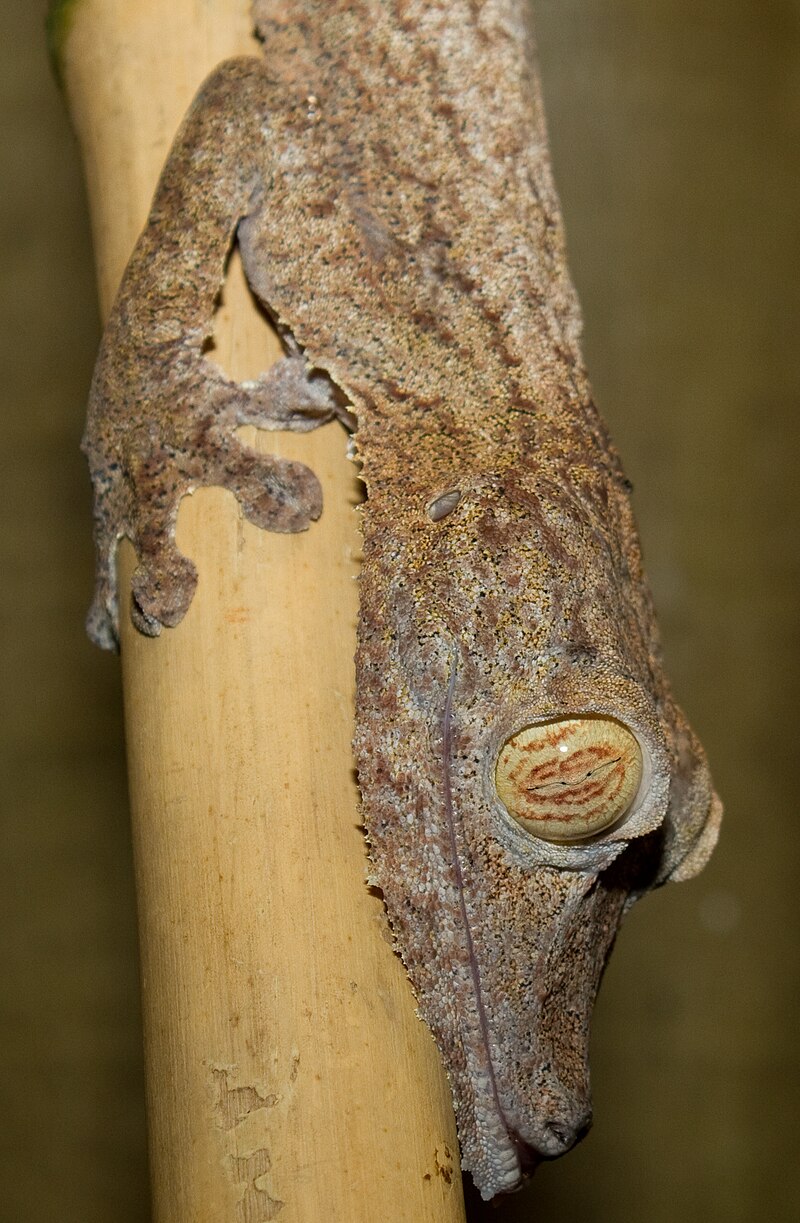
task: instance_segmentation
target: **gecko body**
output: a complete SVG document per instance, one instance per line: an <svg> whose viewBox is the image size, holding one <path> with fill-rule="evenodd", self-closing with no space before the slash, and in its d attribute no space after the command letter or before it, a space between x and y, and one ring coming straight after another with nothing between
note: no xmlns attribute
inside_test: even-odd
<svg viewBox="0 0 800 1223"><path fill-rule="evenodd" d="M181 620L198 577L173 540L179 500L202 483L230 487L250 520L272 530L305 530L322 511L318 482L306 467L250 451L235 435L239 424L305 429L336 417L355 424L355 443L366 490L357 667L356 756L372 865L423 1016L435 1035L451 1082L463 1158L485 1198L515 1187L540 1159L562 1154L586 1131L590 1118L587 1044L593 999L623 912L644 890L700 870L713 846L720 812L701 748L668 690L623 471L591 397L579 347L580 315L569 277L523 0L257 0L253 10L266 55L223 63L202 87L175 142L105 333L93 384L85 444L95 484L98 587L88 626L94 639L108 648L117 636L115 552L122 535L138 548L131 614L144 633ZM524 727L563 727L569 718L589 727L626 727L642 762L635 795L611 827L574 837L537 836L497 795L498 756ZM234 237L251 286L286 339L286 357L256 383L235 384L205 356L216 296ZM523 787L526 802L546 797L556 811L574 784L548 775ZM609 786L620 757L605 752L579 773L583 787Z"/></svg>

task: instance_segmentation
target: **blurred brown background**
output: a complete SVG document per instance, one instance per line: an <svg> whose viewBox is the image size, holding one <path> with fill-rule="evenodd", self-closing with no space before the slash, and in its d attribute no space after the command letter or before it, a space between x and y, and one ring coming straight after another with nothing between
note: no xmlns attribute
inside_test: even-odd
<svg viewBox="0 0 800 1223"><path fill-rule="evenodd" d="M800 440L800 1L787 0L536 0L535 9L555 165L567 222L572 267L585 307L587 356L596 391L628 467L676 690L708 749L728 811L721 846L704 876L646 899L630 916L615 951L596 1012L593 1057L596 1124L587 1141L567 1159L542 1168L527 1191L493 1209L470 1203L471 1219L597 1223L787 1220L800 1218L797 867L800 845L795 778L798 659L798 444ZM44 0L5 2L0 49L3 280L0 384L4 389L2 567L3 650L0 1001L0 1223L148 1223L135 935L117 661L90 649L81 627L92 580L88 481L77 449L98 329L87 221L77 154L43 51Z"/></svg>

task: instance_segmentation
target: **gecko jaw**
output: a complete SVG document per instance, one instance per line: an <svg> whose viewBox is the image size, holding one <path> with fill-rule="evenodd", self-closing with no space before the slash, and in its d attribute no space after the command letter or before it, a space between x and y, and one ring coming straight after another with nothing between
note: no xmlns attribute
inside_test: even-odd
<svg viewBox="0 0 800 1223"><path fill-rule="evenodd" d="M485 1056L485 1070L478 1078L484 1100L488 1097L488 1110L476 1101L476 1119L483 1142L479 1143L481 1163L477 1168L467 1163L483 1199L488 1200L500 1193L508 1193L519 1189L527 1175L533 1172L542 1158L541 1154L521 1137L509 1124L501 1101L492 1059L490 1033L482 995L480 969L475 951L467 913L463 878L459 859L453 812L450 764L452 741L452 704L456 679L456 665L453 661L443 713L443 796L464 932L466 939L480 1034L480 1044ZM484 1126L480 1125L479 1117L483 1111Z"/></svg>
<svg viewBox="0 0 800 1223"><path fill-rule="evenodd" d="M451 775L452 737L452 708L456 679L456 664L453 660L442 717L442 770L444 807L464 935L466 941L475 1003L474 1042L482 1054L483 1068L472 1072L472 1088L475 1126L477 1130L476 1159L465 1149L464 1166L469 1169L484 1200L519 1189L541 1162L562 1156L584 1136L591 1124L591 1113L587 1112L576 1118L575 1124L563 1123L552 1116L542 1120L534 1141L525 1138L510 1120L502 1099L494 1066L491 1035L482 992L481 973L467 912L464 880L459 857L453 805Z"/></svg>

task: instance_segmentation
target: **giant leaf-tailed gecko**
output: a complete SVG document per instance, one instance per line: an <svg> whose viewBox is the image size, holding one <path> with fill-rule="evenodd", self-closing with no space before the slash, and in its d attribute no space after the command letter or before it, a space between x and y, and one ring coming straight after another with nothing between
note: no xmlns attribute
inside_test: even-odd
<svg viewBox="0 0 800 1223"><path fill-rule="evenodd" d="M356 757L372 866L423 1017L435 1035L452 1087L463 1161L485 1198L516 1187L539 1160L566 1152L590 1124L587 1036L595 994L623 912L647 888L698 872L714 845L720 814L703 753L667 685L623 469L591 397L580 351L580 314L566 262L524 0L256 0L253 13L266 55L225 61L203 84L174 143L107 326L93 382L85 444L95 486L98 586L88 626L98 644L114 647L118 628L115 558L119 538L131 538L138 554L131 604L134 622L149 635L179 622L192 598L198 576L173 537L179 500L201 484L233 490L249 520L271 531L305 530L322 512L319 484L307 466L255 453L236 436L240 424L305 430L336 416L351 425L366 492L357 659ZM206 355L215 303L232 241L238 241L249 283L284 337L286 356L256 383L234 383Z"/></svg>

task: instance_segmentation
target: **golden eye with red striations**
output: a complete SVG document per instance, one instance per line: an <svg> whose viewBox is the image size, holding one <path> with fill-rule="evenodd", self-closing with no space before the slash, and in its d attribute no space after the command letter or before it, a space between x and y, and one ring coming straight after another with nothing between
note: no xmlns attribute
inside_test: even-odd
<svg viewBox="0 0 800 1223"><path fill-rule="evenodd" d="M506 741L498 756L495 772L495 782L498 795L511 816L528 832L549 841L566 842L587 838L616 824L632 805L642 779L642 754L636 738L617 720L601 717L577 717L525 727Z"/></svg>

